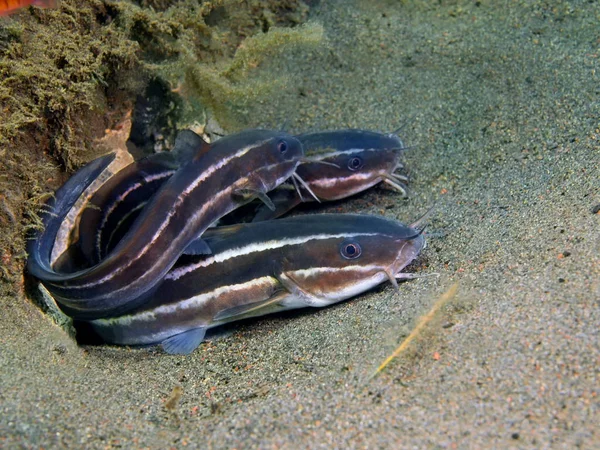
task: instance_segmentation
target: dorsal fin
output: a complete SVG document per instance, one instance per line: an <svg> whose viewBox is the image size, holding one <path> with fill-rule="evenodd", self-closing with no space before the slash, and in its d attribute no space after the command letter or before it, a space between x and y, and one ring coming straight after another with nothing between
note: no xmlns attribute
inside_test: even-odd
<svg viewBox="0 0 600 450"><path fill-rule="evenodd" d="M200 154L206 153L211 147L209 143L204 140L201 136L190 130L183 130L178 133L175 142L175 144L171 152L177 159L181 163L188 161Z"/></svg>

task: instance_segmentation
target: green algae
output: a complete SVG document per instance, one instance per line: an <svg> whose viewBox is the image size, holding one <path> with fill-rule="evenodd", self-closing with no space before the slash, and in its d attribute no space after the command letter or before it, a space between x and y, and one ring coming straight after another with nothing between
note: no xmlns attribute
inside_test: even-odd
<svg viewBox="0 0 600 450"><path fill-rule="evenodd" d="M315 24L308 24L294 29L282 28L272 29L267 33L248 38L235 54L232 60L223 65L209 66L203 63L187 60L186 64L180 66L183 70L183 79L182 88L184 93L191 97L198 97L201 103L207 107L217 120L221 124L228 128L237 128L242 120L238 111L243 111L244 105L250 102L268 98L275 92L288 84L289 80L284 76L269 79L251 76L252 71L258 67L267 59L285 51L294 45L313 46L323 42L323 29L321 25Z"/></svg>
<svg viewBox="0 0 600 450"><path fill-rule="evenodd" d="M241 3L233 0L203 1L144 1L136 2L97 0L62 0L58 9L28 8L9 18L0 18L0 171L0 224L4 231L0 237L0 277L10 284L2 284L2 291L11 292L17 282L21 286L26 230L39 225L37 212L51 191L65 181L66 174L103 152L95 142L133 107L136 96L142 95L149 81L158 79L174 89L181 84L183 114L175 110L172 122L174 128L186 126L179 119L192 123L195 117L213 116L234 129L242 125L241 119L228 109L270 93L269 86L253 77L253 68L267 58L275 56L289 45L313 44L321 39L322 31L316 26L291 29L277 28L298 25L306 19L308 8L301 0L273 1L253 0Z"/></svg>
<svg viewBox="0 0 600 450"><path fill-rule="evenodd" d="M85 159L85 151L91 148L91 141L85 138L90 125L89 116L104 112L106 100L105 90L110 82L116 81L116 74L136 67L137 43L121 39L118 33L99 24L96 20L98 2L92 2L84 8L75 8L72 2L64 2L60 11L37 11L18 24L9 24L7 28L21 26L20 35L6 46L0 61L0 72L2 79L0 86L0 100L6 119L0 127L0 146L15 137L28 125L34 125L48 140L48 152L70 171Z"/></svg>
<svg viewBox="0 0 600 450"><path fill-rule="evenodd" d="M106 112L108 85L136 67L137 43L130 41L122 40L118 34L98 23L97 17L101 12L102 2L91 2L76 8L77 2L64 1L60 10L43 11L36 9L22 13L17 17L4 19L0 24L0 105L3 119L0 123L0 166L3 176L0 180L0 192L3 206L0 217L5 232L0 237L2 277L16 282L24 260L24 234L27 228L38 222L36 211L47 196L47 184L64 181L55 163L70 171L95 155L92 137L98 135L108 126L104 116Z"/></svg>

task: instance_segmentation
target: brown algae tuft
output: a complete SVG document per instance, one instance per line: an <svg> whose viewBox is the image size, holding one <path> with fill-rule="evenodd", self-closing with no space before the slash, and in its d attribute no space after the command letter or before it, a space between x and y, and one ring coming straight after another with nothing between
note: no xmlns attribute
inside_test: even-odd
<svg viewBox="0 0 600 450"><path fill-rule="evenodd" d="M306 19L308 8L301 0L276 1L254 0L242 3L232 0L198 2L194 0L154 1L62 0L58 9L46 10L28 8L0 21L0 107L3 115L0 124L0 219L4 232L0 238L0 278L12 284L1 284L3 292L10 293L21 284L26 229L37 224L36 212L52 190L66 179L64 171L70 172L105 151L94 143L125 116L151 80L159 80L174 88L182 82L183 105L190 116L206 112L233 125L229 108L234 102L253 100L268 90L255 81L250 81L254 65L294 43L309 44L319 39L323 32L315 26L287 30L276 27L296 26ZM200 89L198 80L207 80ZM261 35L248 41L249 36ZM172 126L180 126L175 119Z"/></svg>

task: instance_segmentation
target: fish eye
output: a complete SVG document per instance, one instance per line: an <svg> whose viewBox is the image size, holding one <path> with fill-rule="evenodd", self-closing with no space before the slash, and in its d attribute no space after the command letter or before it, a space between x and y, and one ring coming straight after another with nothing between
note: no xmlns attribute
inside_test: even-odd
<svg viewBox="0 0 600 450"><path fill-rule="evenodd" d="M356 156L351 158L348 162L348 167L351 171L355 171L358 170L363 167L364 163L361 157Z"/></svg>
<svg viewBox="0 0 600 450"><path fill-rule="evenodd" d="M288 145L286 141L284 140L280 140L277 145L277 148L280 153L283 154L288 150Z"/></svg>
<svg viewBox="0 0 600 450"><path fill-rule="evenodd" d="M356 242L346 242L348 241L342 243L340 248L340 252L343 257L347 259L353 259L357 258L361 255L362 251L360 245Z"/></svg>

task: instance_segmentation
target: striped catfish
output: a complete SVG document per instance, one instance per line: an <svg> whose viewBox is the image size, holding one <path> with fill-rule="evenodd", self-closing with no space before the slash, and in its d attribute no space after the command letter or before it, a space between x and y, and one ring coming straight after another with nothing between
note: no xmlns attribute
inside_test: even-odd
<svg viewBox="0 0 600 450"><path fill-rule="evenodd" d="M214 253L182 257L140 307L122 316L95 320L86 324L107 343L123 345L145 345L160 344L169 353L185 354L191 352L202 342L207 329L235 320L303 307L324 307L358 295L389 279L397 289L397 280L417 277L401 271L424 249L425 241L421 230L382 217L351 214L322 214L294 217L258 223L240 224L208 230L203 236Z"/></svg>
<svg viewBox="0 0 600 450"><path fill-rule="evenodd" d="M81 215L76 235L77 245L71 246L67 262L82 267L88 267L99 263L114 245L110 245L114 232L120 228L129 228L146 203L175 172L183 164L192 159L197 152L208 151L211 146L191 130L183 130L178 134L173 151L154 154L141 159L127 166L108 180L97 190L89 201L88 205Z"/></svg>
<svg viewBox="0 0 600 450"><path fill-rule="evenodd" d="M49 267L52 259L52 252L57 234L65 217L80 196L95 179L107 168L114 159L116 155L112 153L96 159L78 171L61 186L47 202L40 215L43 226L43 231L36 231L29 238L27 243L28 261L28 270L33 273L33 271L41 271L41 268Z"/></svg>
<svg viewBox="0 0 600 450"><path fill-rule="evenodd" d="M311 201L316 197L321 201L338 200L363 191L381 182L385 183L405 196L407 189L404 183L409 179L395 172L404 167L400 162L400 151L406 148L395 133L383 133L354 129L340 130L302 134L296 136L302 144L307 158L311 158L322 163L306 163L299 166L296 173L303 179L307 186L293 186L286 182L268 195L277 209L260 208L252 221L259 221L273 219L284 214L302 202ZM311 191L302 195L302 189ZM322 162L331 163L325 166Z"/></svg>
<svg viewBox="0 0 600 450"><path fill-rule="evenodd" d="M301 185L284 183L268 195L272 203L258 210L252 221L268 220L281 216L300 203L316 197L324 201L341 199L367 189L383 181L405 195L407 178L394 172L403 167L399 160L401 150L405 149L402 142L394 133L385 134L363 130L343 130L304 134L297 136L303 144L306 157L296 170ZM92 207L83 213L79 227L79 250L74 247L66 260L72 263L75 259L81 264L94 264L100 261L119 241L150 197L173 173L173 158L168 154L159 154L148 157L129 166L103 185L89 202ZM176 160L181 161L190 152L190 148L211 147L192 131L187 130L180 133L172 153L177 155ZM225 218L228 223L239 222L244 212ZM301 188L309 192L302 195ZM97 230L93 234L88 230Z"/></svg>
<svg viewBox="0 0 600 450"><path fill-rule="evenodd" d="M303 154L300 142L288 134L265 130L251 130L226 137L212 145L211 151L199 150L197 154L179 168L151 199L122 240L101 262L89 268L72 273L61 273L53 270L45 254L39 251L57 237L47 230L55 229L54 222L61 222L68 211L67 204L61 203L65 210L54 209L44 216L45 228L29 246L28 271L41 280L65 313L75 318L92 319L119 314L138 305L142 300L143 295L159 283L184 251L191 253L206 251L206 246L199 248L197 239L214 221L255 197L265 197L267 192L280 184L293 174Z"/></svg>

